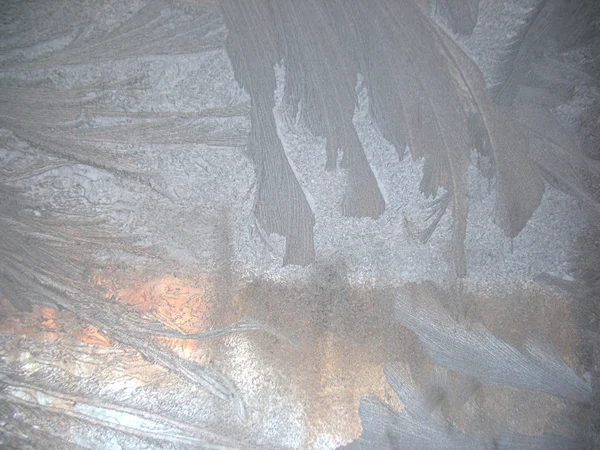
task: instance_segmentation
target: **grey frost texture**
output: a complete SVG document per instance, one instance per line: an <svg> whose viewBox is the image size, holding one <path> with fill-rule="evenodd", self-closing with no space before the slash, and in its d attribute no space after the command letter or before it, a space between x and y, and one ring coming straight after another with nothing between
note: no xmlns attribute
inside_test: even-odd
<svg viewBox="0 0 600 450"><path fill-rule="evenodd" d="M130 1L0 0L0 446L8 448L240 448L283 449L596 448L599 444L600 308L600 3L593 0L134 0Z"/></svg>

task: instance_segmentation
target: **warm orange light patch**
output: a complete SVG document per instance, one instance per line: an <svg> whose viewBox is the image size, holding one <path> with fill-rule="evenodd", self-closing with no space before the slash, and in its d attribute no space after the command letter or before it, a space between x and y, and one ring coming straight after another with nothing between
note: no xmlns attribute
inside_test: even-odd
<svg viewBox="0 0 600 450"><path fill-rule="evenodd" d="M107 347L111 345L110 339L100 332L96 327L90 325L82 329L76 330L75 336L81 341L89 344Z"/></svg>
<svg viewBox="0 0 600 450"><path fill-rule="evenodd" d="M215 287L213 281L205 277L199 276L193 279L169 275L153 278L144 278L139 275L129 273L126 278L122 273L106 272L94 274L94 282L105 291L105 297L126 305L149 321L158 321L184 335L200 332L206 329L211 315L210 306L215 297ZM160 337L156 337L156 341L175 352L180 357L201 362L207 357L204 343L191 339Z"/></svg>
<svg viewBox="0 0 600 450"><path fill-rule="evenodd" d="M399 412L403 409L402 402L388 384L384 371L384 356L378 343L379 333L358 341L347 336L352 330L334 326L326 332L315 329L313 317L298 316L296 309L287 309L291 304L284 302L271 302L269 306L275 328L310 337L297 348L291 349L285 346L267 354L258 353L252 356L264 360L263 364L272 365L296 380L294 388L296 400L303 405L308 429L302 448L313 448L324 435L338 446L360 437L362 430L359 408L361 398L372 396L379 398ZM104 290L107 301L115 301L127 306L148 321L159 321L170 328L184 334L199 333L214 325L215 315L211 307L219 297L215 280L207 277L190 278L168 275L149 277L139 273L104 269L94 277L95 284ZM153 340L182 358L206 364L208 359L221 356L218 347L207 342L190 339L155 336ZM251 316L254 306L252 297L242 291L233 296L240 305L229 310L244 311ZM375 296L360 287L354 287L353 293L367 309L376 309L381 305L373 304ZM244 335L251 340L257 338L257 348L264 344L263 334ZM285 291L280 294L286 298L297 294ZM246 379L235 379L241 388ZM235 321L230 315L227 323ZM271 291L264 295L274 295Z"/></svg>
<svg viewBox="0 0 600 450"><path fill-rule="evenodd" d="M4 311L0 318L0 333L5 334L26 337L40 341L56 342L60 337L60 333L57 332L58 325L56 321L57 312L54 308L35 306L32 312L18 312L7 299L0 299L0 310Z"/></svg>
<svg viewBox="0 0 600 450"><path fill-rule="evenodd" d="M34 305L32 312L18 312L7 300L0 300L0 306L3 311L9 312L0 319L0 333L24 336L39 342L55 342L61 339L74 339L88 344L104 346L111 346L111 341L105 336L99 332L97 328L91 325L82 328L76 315L66 311L60 312L53 307Z"/></svg>
<svg viewBox="0 0 600 450"><path fill-rule="evenodd" d="M94 281L106 291L106 296L131 307L147 319L158 320L170 327L184 334L190 334L198 332L205 328L209 314L208 299L214 296L214 284L208 279L191 280L187 278L180 278L170 275L143 281L125 280L118 276L110 280L97 274Z"/></svg>
<svg viewBox="0 0 600 450"><path fill-rule="evenodd" d="M42 322L40 323L46 327L52 329L56 329L58 325L56 324L57 313L58 313L56 309L49 307L45 307L39 308L34 308L34 314L38 309L40 316L41 314Z"/></svg>

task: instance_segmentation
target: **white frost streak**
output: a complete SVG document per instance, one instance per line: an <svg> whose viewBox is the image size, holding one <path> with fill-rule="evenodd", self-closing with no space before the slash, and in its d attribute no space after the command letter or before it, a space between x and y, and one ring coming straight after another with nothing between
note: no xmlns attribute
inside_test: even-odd
<svg viewBox="0 0 600 450"><path fill-rule="evenodd" d="M423 302L413 302L405 296L399 296L396 308L399 321L418 335L433 361L440 366L477 378L484 384L497 384L533 390L580 402L589 402L591 398L591 387L590 383L578 377L576 373L550 349L542 349L540 344L529 343L523 352L496 337L481 324L476 324L468 329L454 320L442 311L436 311L433 316Z"/></svg>

